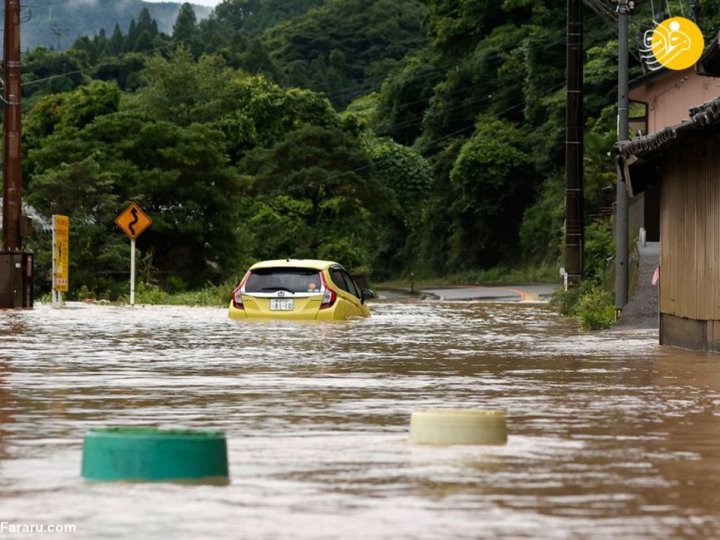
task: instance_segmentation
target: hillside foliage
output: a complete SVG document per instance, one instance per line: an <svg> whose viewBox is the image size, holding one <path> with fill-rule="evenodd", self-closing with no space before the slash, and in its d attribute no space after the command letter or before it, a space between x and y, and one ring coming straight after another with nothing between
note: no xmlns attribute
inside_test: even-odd
<svg viewBox="0 0 720 540"><path fill-rule="evenodd" d="M166 32L149 11L142 7L126 29L119 25L78 38L66 52L40 46L24 54L24 181L27 200L44 218L60 212L71 217L71 280L73 287L116 298L127 286L127 242L112 220L132 200L153 218L153 224L138 240L144 281L177 291L237 279L251 262L265 258L310 257L336 259L359 273L383 279L410 274L433 276L496 267L560 265L563 217L565 1L460 2L448 0L225 0L206 17L199 17L190 4L183 4ZM603 192L614 184L614 164L607 154L615 129L616 40L613 28L586 9L586 210L589 223L608 212ZM39 232L31 241L37 256L41 290L49 287L50 238ZM642 6L634 20L652 16ZM704 16L715 19L711 4Z"/></svg>

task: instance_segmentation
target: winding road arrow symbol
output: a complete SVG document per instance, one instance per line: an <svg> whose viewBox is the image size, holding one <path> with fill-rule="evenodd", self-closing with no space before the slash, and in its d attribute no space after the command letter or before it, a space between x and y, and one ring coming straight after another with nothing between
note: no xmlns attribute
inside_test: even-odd
<svg viewBox="0 0 720 540"><path fill-rule="evenodd" d="M128 224L128 228L131 233L133 237L137 234L134 227L139 221L138 211L137 208L133 207L130 212L133 217L133 220Z"/></svg>

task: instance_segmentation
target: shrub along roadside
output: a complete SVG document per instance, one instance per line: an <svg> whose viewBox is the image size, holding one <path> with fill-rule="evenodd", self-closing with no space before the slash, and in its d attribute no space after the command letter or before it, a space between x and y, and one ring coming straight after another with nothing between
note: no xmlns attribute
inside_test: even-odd
<svg viewBox="0 0 720 540"><path fill-rule="evenodd" d="M588 281L567 290L560 289L553 294L550 301L550 306L562 315L579 317L582 330L601 330L609 328L615 323L614 301L613 296L602 288Z"/></svg>
<svg viewBox="0 0 720 540"><path fill-rule="evenodd" d="M218 285L209 285L202 289L189 291L171 293L163 290L159 286L147 284L142 282L138 283L135 293L135 304L200 306L224 307L229 304L232 292L237 285L236 281L227 281ZM97 295L87 289L82 289L69 297L91 303L96 301L120 305L129 304L129 294L124 294L111 301L109 295ZM52 298L49 293L37 298L39 302L50 303Z"/></svg>
<svg viewBox="0 0 720 540"><path fill-rule="evenodd" d="M149 285L141 282L136 289L135 298L135 302L141 304L170 305L201 306L228 306L233 289L238 285L234 282L225 282L218 285L209 285L202 289L175 293L169 293L154 285ZM118 303L129 303L129 295L118 298Z"/></svg>
<svg viewBox="0 0 720 540"><path fill-rule="evenodd" d="M607 276L608 264L614 253L614 243L610 220L596 221L585 228L585 277L582 282L566 291L562 289L558 290L551 298L550 305L562 315L579 317L583 330L600 330L610 328L615 323L614 298L608 290Z"/></svg>

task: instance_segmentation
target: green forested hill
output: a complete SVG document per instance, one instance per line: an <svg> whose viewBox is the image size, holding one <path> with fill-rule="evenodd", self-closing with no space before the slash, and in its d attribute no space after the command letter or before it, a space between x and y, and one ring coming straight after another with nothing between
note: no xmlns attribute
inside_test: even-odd
<svg viewBox="0 0 720 540"><path fill-rule="evenodd" d="M77 37L85 35L92 36L103 29L110 33L117 23L126 32L132 19L146 6L157 23L160 31L170 32L180 5L172 2L148 3L139 0L102 0L82 1L60 0L30 0L23 3L22 39L23 50L33 49L39 46L52 47L58 50L64 50L71 46ZM203 19L210 12L209 8L196 4L194 8L198 17Z"/></svg>
<svg viewBox="0 0 720 540"><path fill-rule="evenodd" d="M359 272L383 279L407 274L435 276L522 267L559 267L563 232L565 1L459 2L455 0L224 0L208 17L200 21L189 4L182 5L170 32L162 32L148 10L137 13L130 27L78 39L67 53L36 49L24 55L26 197L42 215L69 214L76 253L71 271L76 287L113 297L122 289L125 261L123 237L113 229L112 217L131 199L153 216L154 224L139 240L146 282L176 290L236 279L250 262L265 258L306 257L337 259ZM614 27L592 10L585 10L586 155L587 268L603 270L611 243L603 193L614 190L615 166L607 154L615 138L616 37ZM650 3L641 3L630 26L636 40L653 18ZM32 242L41 268L49 266L49 239L38 235ZM703 29L711 35L720 7L705 3Z"/></svg>
<svg viewBox="0 0 720 540"><path fill-rule="evenodd" d="M312 8L323 6L324 0L255 0L252 2L247 2L244 4L251 6L252 16L243 27L243 31L248 33L257 35L283 21L301 17ZM233 4L231 3L225 3L220 6L221 10ZM222 11L221 11L217 15L222 18Z"/></svg>
<svg viewBox="0 0 720 540"><path fill-rule="evenodd" d="M424 3L419 0L327 0L322 7L311 10L302 16L274 26L263 35L263 43L277 63L286 84L305 87L324 92L341 108L357 97L379 88L389 73L403 65L407 55L426 45L427 41L423 25L427 12Z"/></svg>

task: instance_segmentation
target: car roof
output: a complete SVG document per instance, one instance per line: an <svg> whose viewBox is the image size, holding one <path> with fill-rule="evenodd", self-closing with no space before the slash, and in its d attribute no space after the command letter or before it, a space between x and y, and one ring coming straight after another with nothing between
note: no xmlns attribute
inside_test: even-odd
<svg viewBox="0 0 720 540"><path fill-rule="evenodd" d="M271 260L258 262L250 267L250 270L269 268L307 268L317 270L319 271L324 270L331 266L336 265L340 266L337 262L332 261L308 259L281 259L277 260Z"/></svg>

